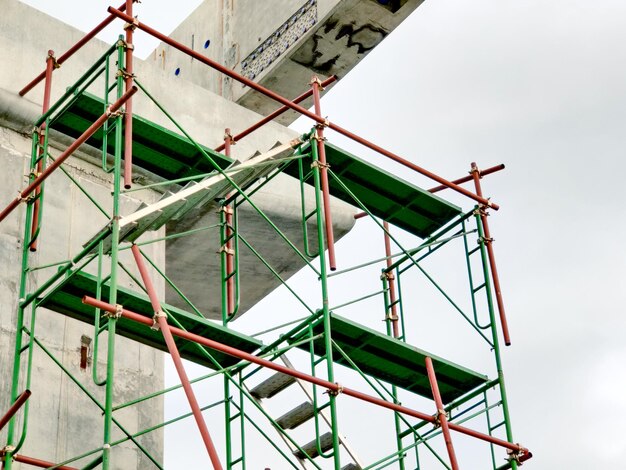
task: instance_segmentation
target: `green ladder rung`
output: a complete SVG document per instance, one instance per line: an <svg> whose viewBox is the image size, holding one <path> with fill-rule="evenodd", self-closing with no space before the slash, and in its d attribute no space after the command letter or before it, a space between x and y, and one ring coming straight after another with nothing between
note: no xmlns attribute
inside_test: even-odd
<svg viewBox="0 0 626 470"><path fill-rule="evenodd" d="M486 282L483 282L483 283L473 289L472 290L473 293L475 293L482 289L486 286Z"/></svg>
<svg viewBox="0 0 626 470"><path fill-rule="evenodd" d="M474 254L476 252L480 250L481 246L480 245L467 252L467 255L470 256Z"/></svg>
<svg viewBox="0 0 626 470"><path fill-rule="evenodd" d="M489 428L489 431L492 432L502 426L507 422L503 421Z"/></svg>

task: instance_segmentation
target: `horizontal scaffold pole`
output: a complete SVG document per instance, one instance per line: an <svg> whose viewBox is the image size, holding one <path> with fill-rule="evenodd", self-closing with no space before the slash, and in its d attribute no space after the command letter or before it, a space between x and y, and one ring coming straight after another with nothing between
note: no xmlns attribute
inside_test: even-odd
<svg viewBox="0 0 626 470"><path fill-rule="evenodd" d="M58 470L79 470L75 467L63 466L57 466L52 462L50 462L18 454L11 456L14 461L41 468L48 468L52 467Z"/></svg>
<svg viewBox="0 0 626 470"><path fill-rule="evenodd" d="M6 218L20 203L26 201L29 195L54 171L85 142L107 121L112 114L116 113L129 98L137 92L137 88L133 87L129 91L125 93L114 103L79 137L49 166L23 190L19 192L18 197L11 202L0 214L0 222Z"/></svg>
<svg viewBox="0 0 626 470"><path fill-rule="evenodd" d="M325 388L334 393L341 393L363 401L432 423L436 423L436 418L432 415L421 412L359 392L332 382L300 372L221 343L169 325L170 332L175 336L192 341L207 347L244 360L308 382ZM449 423L450 429L511 450L515 454L527 455L529 451L521 445L512 443L453 423ZM83 296L82 303L112 313L119 313L118 307L88 296ZM121 308L121 316L149 327L153 327L153 320L143 315Z"/></svg>
<svg viewBox="0 0 626 470"><path fill-rule="evenodd" d="M115 19L114 15L110 14L107 18L100 23L73 46L56 60L56 65L60 66L75 53L79 50L88 42L92 39ZM31 90L46 77L46 71L44 70L34 79L19 92L19 96L23 96ZM123 11L127 8L125 3L118 8L119 11Z"/></svg>
<svg viewBox="0 0 626 470"><path fill-rule="evenodd" d="M495 210L499 209L498 205L467 190L377 145L370 142L365 139L290 101L286 98L276 93L195 51L181 43L176 41L132 17L110 6L108 12L129 23L169 45L241 83L262 94L292 109L322 125L327 127L413 170L474 200Z"/></svg>

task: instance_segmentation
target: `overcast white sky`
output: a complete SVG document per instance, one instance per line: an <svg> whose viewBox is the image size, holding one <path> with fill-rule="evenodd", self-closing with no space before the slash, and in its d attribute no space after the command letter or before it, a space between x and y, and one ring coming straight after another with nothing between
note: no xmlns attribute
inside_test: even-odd
<svg viewBox="0 0 626 470"><path fill-rule="evenodd" d="M623 424L626 415L626 314L626 256L621 237L626 231L622 183L626 170L626 1L614 0L428 0L323 99L323 109L330 119L450 179L463 176L473 160L483 168L505 162L507 170L483 180L485 192L503 207L490 218L513 341L504 358L515 438L534 451L535 458L523 468L586 470L592 468L622 468L626 453ZM28 0L29 4L48 11L53 9L61 19L87 31L103 16L107 1L92 2ZM200 2L179 0L173 12L162 0L146 0L139 6L142 19L167 33ZM369 235L367 226L354 234L338 247L347 250ZM81 5L80 17L71 16L70 6ZM145 45L140 55L149 53L154 43ZM461 468L474 468L469 462Z"/></svg>

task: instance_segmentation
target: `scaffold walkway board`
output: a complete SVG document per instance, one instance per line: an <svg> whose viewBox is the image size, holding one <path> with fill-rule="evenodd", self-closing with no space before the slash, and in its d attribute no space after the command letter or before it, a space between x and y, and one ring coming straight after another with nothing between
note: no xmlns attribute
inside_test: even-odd
<svg viewBox="0 0 626 470"><path fill-rule="evenodd" d="M487 382L488 377L433 355L408 344L332 313L331 318L331 338L360 370L366 374L422 396L432 399L432 395L425 363L425 357L431 357L436 373L441 395L444 403L448 403ZM333 348L333 361L350 368L355 368L340 352ZM323 355L325 351L323 335L313 341L315 354ZM323 319L319 319L313 325L313 335L323 334ZM290 339L292 343L305 339L309 333L305 330ZM309 342L298 345L300 349L309 350Z"/></svg>
<svg viewBox="0 0 626 470"><path fill-rule="evenodd" d="M133 140L132 147L134 164L150 172L168 180L208 173L215 169L202 153L186 138L159 125L133 114ZM75 101L54 120L51 127L62 133L75 138L81 135L105 110L104 101L88 93L84 93L75 97ZM204 151L222 168L226 168L232 163L231 159L207 147L201 146ZM97 148L101 148L104 134L101 128L86 142ZM113 154L115 145L113 134L110 134L107 141L107 149L109 153Z"/></svg>
<svg viewBox="0 0 626 470"><path fill-rule="evenodd" d="M369 163L325 141L326 159L332 171L372 214L421 238L428 236L462 212L460 208ZM354 200L335 178L330 177L329 186L332 195L352 205L356 205ZM299 177L298 163L293 162L285 171L295 177ZM303 148L303 153L307 153L307 148Z"/></svg>
<svg viewBox="0 0 626 470"><path fill-rule="evenodd" d="M83 295L96 296L97 277L80 271L67 279L41 301L40 306L90 324L94 324L95 314L94 308L82 303ZM181 327L188 331L250 353L254 352L262 346L262 342L217 324L207 319L172 306L161 304L169 315L169 324L177 327L179 322ZM162 333L132 321L122 320L117 321L117 333L146 345L165 351L167 350ZM118 286L117 303L127 309L150 318L154 315L148 297ZM177 346L183 358L216 370L216 365L200 352L200 348L194 343L180 339L176 339ZM208 350L223 368L237 363L239 359L214 350ZM102 285L102 299L108 299L109 285Z"/></svg>

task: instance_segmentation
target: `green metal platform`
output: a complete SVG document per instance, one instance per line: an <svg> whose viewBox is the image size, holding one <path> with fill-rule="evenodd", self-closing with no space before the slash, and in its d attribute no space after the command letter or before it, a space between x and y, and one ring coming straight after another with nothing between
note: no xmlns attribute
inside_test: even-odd
<svg viewBox="0 0 626 470"><path fill-rule="evenodd" d="M350 191L376 216L421 238L427 237L462 212L460 208L369 163L327 142L325 142L326 158L332 172L336 174ZM356 205L354 200L334 178L329 177L329 188L332 195L352 205ZM297 178L299 173L297 161L287 167L285 172ZM307 172L311 161L304 160Z"/></svg>
<svg viewBox="0 0 626 470"><path fill-rule="evenodd" d="M82 296L87 295L95 297L97 277L81 272L79 272L66 280L42 300L40 306L47 308L81 321L93 324L95 319L94 308L82 303ZM254 352L262 346L262 342L219 325L209 320L163 303L164 308L188 331L250 353ZM116 332L121 335L160 350L168 351L161 332L129 320L122 319L117 322ZM118 288L118 302L127 309L150 318L154 315L148 297L124 288ZM215 365L203 355L194 343L176 337L176 343L183 358L210 368L215 369ZM214 350L208 350L223 368L238 363L239 359ZM105 284L102 288L102 300L108 299L109 286ZM170 324L175 326L175 322L170 320Z"/></svg>
<svg viewBox="0 0 626 470"><path fill-rule="evenodd" d="M211 164L189 140L182 136L137 115L133 115L133 164L169 180L211 172L215 169ZM91 124L103 114L105 108L103 100L87 93L77 96L73 103L53 121L51 128L77 139ZM231 164L232 160L214 150L201 146L204 150L221 168L225 168ZM101 128L86 142L94 147L102 148L103 132ZM114 134L110 133L107 144L109 154L114 152Z"/></svg>
<svg viewBox="0 0 626 470"><path fill-rule="evenodd" d="M431 357L433 362L443 403L448 403L487 382L487 377L414 347L406 343L373 330L335 314L331 314L331 337L361 371L366 374L422 396L432 399L432 395L425 364L425 356ZM333 350L333 362L352 368L351 364L338 351ZM314 340L314 352L319 355L324 355L324 337ZM323 319L318 319L313 326L313 335L323 334ZM290 339L291 344L306 339L309 332L305 330ZM309 343L302 343L298 348L309 351Z"/></svg>

